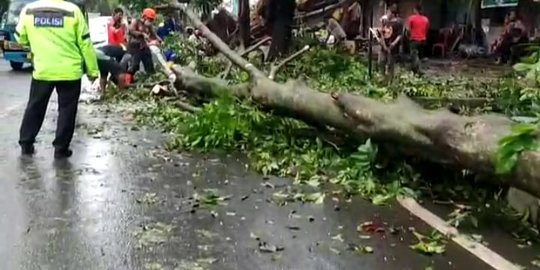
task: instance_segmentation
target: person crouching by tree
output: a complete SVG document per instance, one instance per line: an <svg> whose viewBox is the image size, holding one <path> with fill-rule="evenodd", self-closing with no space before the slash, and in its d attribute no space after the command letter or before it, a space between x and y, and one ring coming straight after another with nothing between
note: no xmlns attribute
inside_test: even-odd
<svg viewBox="0 0 540 270"><path fill-rule="evenodd" d="M408 19L407 25L409 29L410 37L410 49L412 65L412 71L417 74L420 73L420 55L423 51L426 42L429 29L429 19L422 14L422 8L419 3L414 9L413 14Z"/></svg>
<svg viewBox="0 0 540 270"><path fill-rule="evenodd" d="M502 34L493 46L494 51L497 58L496 63L499 64L505 63L511 59L512 48L520 44L528 42L528 38L525 26L516 11L512 10L508 14L505 19L505 28Z"/></svg>
<svg viewBox="0 0 540 270"><path fill-rule="evenodd" d="M153 28L153 24L155 21L157 15L154 9L148 8L143 11L141 19L133 19L129 27L128 36L128 52L131 56L131 64L128 71L129 73L134 74L138 71L141 63L141 61L147 74L151 74L155 73L155 70L151 52L149 46L150 43L154 44L159 42L159 38Z"/></svg>
<svg viewBox="0 0 540 270"><path fill-rule="evenodd" d="M326 25L327 30L334 39L334 41L332 45L337 45L347 38L347 35L340 22L343 16L344 11L343 9L345 8L341 7L335 10L335 11L328 15L326 17L327 27Z"/></svg>
<svg viewBox="0 0 540 270"><path fill-rule="evenodd" d="M379 57L380 63L379 64L386 81L390 84L392 82L394 75L396 61L399 56L400 50L400 45L403 35L403 25L400 19L395 17L397 15L392 12L387 13L388 19L384 20L383 25L381 31L382 37L380 40L381 46L380 59Z"/></svg>
<svg viewBox="0 0 540 270"><path fill-rule="evenodd" d="M99 83L102 94L106 89L109 78L109 74L111 75L110 79L113 83L117 85L119 89L124 89L128 87L132 82L132 75L128 73L126 68L121 65L120 63L115 60L118 56L114 55L114 50L110 50L111 46L106 46L96 49L96 52L98 67L100 71L100 79Z"/></svg>

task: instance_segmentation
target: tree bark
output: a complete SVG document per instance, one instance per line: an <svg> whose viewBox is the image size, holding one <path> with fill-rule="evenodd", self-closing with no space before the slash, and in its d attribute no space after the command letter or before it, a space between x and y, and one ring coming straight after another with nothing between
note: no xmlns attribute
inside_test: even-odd
<svg viewBox="0 0 540 270"><path fill-rule="evenodd" d="M238 17L239 27L239 32L241 39L241 43L243 48L248 48L250 45L250 13L249 0L238 0L240 1L239 6L239 13Z"/></svg>
<svg viewBox="0 0 540 270"><path fill-rule="evenodd" d="M178 77L177 83L178 88L194 93L215 96L220 92L225 91L241 98L248 98L265 107L306 122L334 128L362 138L370 137L376 141L393 144L405 150L405 154L419 156L432 161L452 164L475 172L495 175L495 158L499 141L511 132L513 121L502 115L490 114L475 116L462 116L454 114L445 109L428 111L405 96L400 96L394 103L385 103L365 97L348 93L338 93L328 94L312 89L300 80L290 80L283 84L277 83L269 79L262 72L226 46L217 36L207 29L193 13L186 9L186 14L201 31L204 36L233 63L251 75L251 83L232 85L221 79L203 77L184 67L173 67ZM506 183L540 198L540 151L526 151L521 156L515 169L509 176L491 178L497 183Z"/></svg>
<svg viewBox="0 0 540 270"><path fill-rule="evenodd" d="M292 27L296 5L295 0L269 0L267 8L267 19L266 23L270 26L272 39L270 50L268 56L268 60L271 61L285 54L289 47L292 36Z"/></svg>

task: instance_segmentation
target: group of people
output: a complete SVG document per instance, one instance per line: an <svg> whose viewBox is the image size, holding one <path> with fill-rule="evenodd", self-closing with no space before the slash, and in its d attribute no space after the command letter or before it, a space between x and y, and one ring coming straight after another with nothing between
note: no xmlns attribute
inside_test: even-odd
<svg viewBox="0 0 540 270"><path fill-rule="evenodd" d="M420 54L423 50L425 46L429 29L429 19L423 14L421 5L416 5L411 16L404 23L399 14L397 4L392 4L387 10L380 20L381 24L381 28L374 34L380 44L379 61L378 60L381 71L390 83L393 79L396 60L398 59L404 39L407 33L409 41L409 48L411 56L412 68L413 72L420 73Z"/></svg>
<svg viewBox="0 0 540 270"><path fill-rule="evenodd" d="M380 45L379 62L379 67L390 83L393 77L396 60L400 58L400 53L402 49L403 40L408 37L411 65L412 71L418 74L422 73L420 69L420 56L424 49L426 43L430 25L429 19L423 14L421 5L415 6L413 13L405 22L400 18L397 4L391 4L381 19L381 28L373 32ZM491 46L491 50L495 56L497 63L515 63L522 56L519 45L528 43L529 39L526 28L516 11L510 11L505 18L504 29L502 33L496 41Z"/></svg>
<svg viewBox="0 0 540 270"><path fill-rule="evenodd" d="M144 10L140 18L131 20L128 25L123 22L123 10L118 8L114 11L114 15L108 27L109 44L100 48L95 49L91 40L87 20L80 7L71 2L54 0L38 0L28 4L22 9L16 29L16 39L19 44L30 47L34 67L30 89L29 99L20 128L19 144L23 155L29 156L35 153L34 143L43 123L49 100L55 89L58 96L58 114L56 134L53 144L55 158L60 159L72 156L70 145L74 131L78 105L81 89L81 79L84 74L93 82L100 76L100 85L105 89L108 77L120 87L125 87L132 82L134 75L142 62L147 73L155 72L151 51L161 44L162 40L153 28L157 15L155 10L148 8ZM169 74L171 81L175 79L173 74Z"/></svg>
<svg viewBox="0 0 540 270"><path fill-rule="evenodd" d="M505 16L504 25L504 29L498 39L492 44L491 51L495 53L497 63L501 64L509 62L512 64L516 62L519 55L511 50L517 45L525 43L528 43L529 39L527 33L526 28L524 24L518 15L516 11L512 10Z"/></svg>
<svg viewBox="0 0 540 270"><path fill-rule="evenodd" d="M109 74L111 74L111 81L119 86L119 88L124 88L132 83L134 74L138 71L142 62L146 74L153 74L155 71L152 54L152 50L156 50L160 53L159 47L165 37L172 32L181 31L180 25L176 24L173 18L169 18L156 30L154 26L157 14L155 10L148 8L144 10L140 19L133 19L126 25L123 18L123 11L120 7L114 10L113 17L108 25L108 44L104 46L97 48L98 65L100 70L100 89L105 89L107 84ZM169 76L175 76L169 71Z"/></svg>

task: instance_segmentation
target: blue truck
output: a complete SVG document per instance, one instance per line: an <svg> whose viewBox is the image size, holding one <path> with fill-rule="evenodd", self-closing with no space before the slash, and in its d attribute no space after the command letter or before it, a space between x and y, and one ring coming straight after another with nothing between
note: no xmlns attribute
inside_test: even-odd
<svg viewBox="0 0 540 270"><path fill-rule="evenodd" d="M14 0L10 2L9 7L2 17L2 21L0 31L0 47L3 53L3 58L9 62L13 70L21 70L25 63L31 63L31 56L28 48L25 48L16 42L14 35L16 25L18 21L20 12L25 5L33 1L34 0Z"/></svg>
<svg viewBox="0 0 540 270"><path fill-rule="evenodd" d="M31 64L31 54L29 48L26 48L16 42L14 35L16 26L18 22L20 12L24 7L27 4L36 0L12 0L9 5L9 7L2 17L0 25L0 48L3 53L3 58L9 62L12 69L17 71L22 69L26 63ZM70 2L77 4L85 15L87 14L84 5L83 0L71 0Z"/></svg>

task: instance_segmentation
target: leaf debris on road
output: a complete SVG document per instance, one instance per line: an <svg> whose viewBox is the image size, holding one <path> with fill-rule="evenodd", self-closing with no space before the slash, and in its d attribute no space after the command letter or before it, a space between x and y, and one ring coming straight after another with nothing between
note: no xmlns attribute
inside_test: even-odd
<svg viewBox="0 0 540 270"><path fill-rule="evenodd" d="M414 250L427 255L440 254L445 253L446 241L443 235L435 231L433 231L430 235L426 236L419 233L415 231L412 232L417 239L419 243L409 246Z"/></svg>

